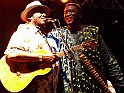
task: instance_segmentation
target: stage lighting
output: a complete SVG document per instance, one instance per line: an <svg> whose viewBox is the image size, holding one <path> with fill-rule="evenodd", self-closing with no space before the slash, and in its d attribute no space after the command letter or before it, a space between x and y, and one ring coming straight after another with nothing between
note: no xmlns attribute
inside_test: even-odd
<svg viewBox="0 0 124 93"><path fill-rule="evenodd" d="M61 0L61 2L65 3L69 1L70 0Z"/></svg>

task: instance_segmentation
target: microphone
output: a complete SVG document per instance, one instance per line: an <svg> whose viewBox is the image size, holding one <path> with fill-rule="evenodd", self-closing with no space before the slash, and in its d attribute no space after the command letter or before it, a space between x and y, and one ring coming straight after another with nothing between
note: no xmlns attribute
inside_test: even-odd
<svg viewBox="0 0 124 93"><path fill-rule="evenodd" d="M58 21L58 19L50 18L46 18L46 22L54 22Z"/></svg>

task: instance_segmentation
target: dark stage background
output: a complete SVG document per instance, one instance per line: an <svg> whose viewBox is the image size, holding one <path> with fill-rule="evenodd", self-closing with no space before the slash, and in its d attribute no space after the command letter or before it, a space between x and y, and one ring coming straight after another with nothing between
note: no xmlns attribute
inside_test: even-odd
<svg viewBox="0 0 124 93"><path fill-rule="evenodd" d="M118 0L117 1L119 2L113 2L117 0L77 0L80 3L83 10L82 17L82 21L81 19L82 24L89 24L99 26L101 35L102 35L107 45L110 49L118 61L124 72L124 48L124 8L123 10L124 1ZM0 0L0 40L0 57L2 57L10 38L14 31L16 31L17 26L21 23L25 23L21 20L20 16L21 12L25 9L25 7L28 3L32 1L33 0ZM60 20L61 24L61 26L65 25L65 23L63 20L63 9L65 4L61 2L58 0L40 0L42 4L44 4L50 7L51 8L51 12L50 17L56 18ZM87 2L84 2L85 1Z"/></svg>

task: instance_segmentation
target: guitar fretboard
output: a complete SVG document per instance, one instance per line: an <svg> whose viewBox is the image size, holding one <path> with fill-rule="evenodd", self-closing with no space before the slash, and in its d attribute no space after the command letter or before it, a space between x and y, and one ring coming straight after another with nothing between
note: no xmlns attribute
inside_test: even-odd
<svg viewBox="0 0 124 93"><path fill-rule="evenodd" d="M91 50L97 46L96 44L90 41L91 42L85 42L81 44L77 45L65 50L60 52L58 52L55 54L59 57L62 57L63 55L68 54L69 50L71 52L75 52L83 48L85 48Z"/></svg>

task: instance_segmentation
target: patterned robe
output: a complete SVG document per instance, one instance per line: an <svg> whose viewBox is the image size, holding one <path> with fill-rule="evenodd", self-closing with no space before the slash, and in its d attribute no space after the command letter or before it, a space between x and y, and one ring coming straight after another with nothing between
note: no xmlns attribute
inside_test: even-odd
<svg viewBox="0 0 124 93"><path fill-rule="evenodd" d="M77 33L73 34L71 34L67 27L64 27L60 29L53 30L52 34L53 36L58 38L59 42L59 51L64 51L66 48L68 51L68 53L65 52L65 57L64 55L61 59L60 66L60 86L59 93L71 93L71 89L73 88L74 93L104 93L103 89L99 84L93 77L85 67L82 63L78 57L78 54L81 53L85 54L94 66L97 67L97 68L104 77L106 79L110 80L113 84L115 88L118 87L124 87L123 74L121 71L119 66L116 60L109 50L106 46L102 38L98 33L99 28L95 26L86 25L81 27L81 31L77 31ZM90 49L86 47L84 47L75 52L75 51L68 50L71 49L69 48L86 42L90 41L96 44L98 47ZM119 91L121 91L120 89Z"/></svg>

